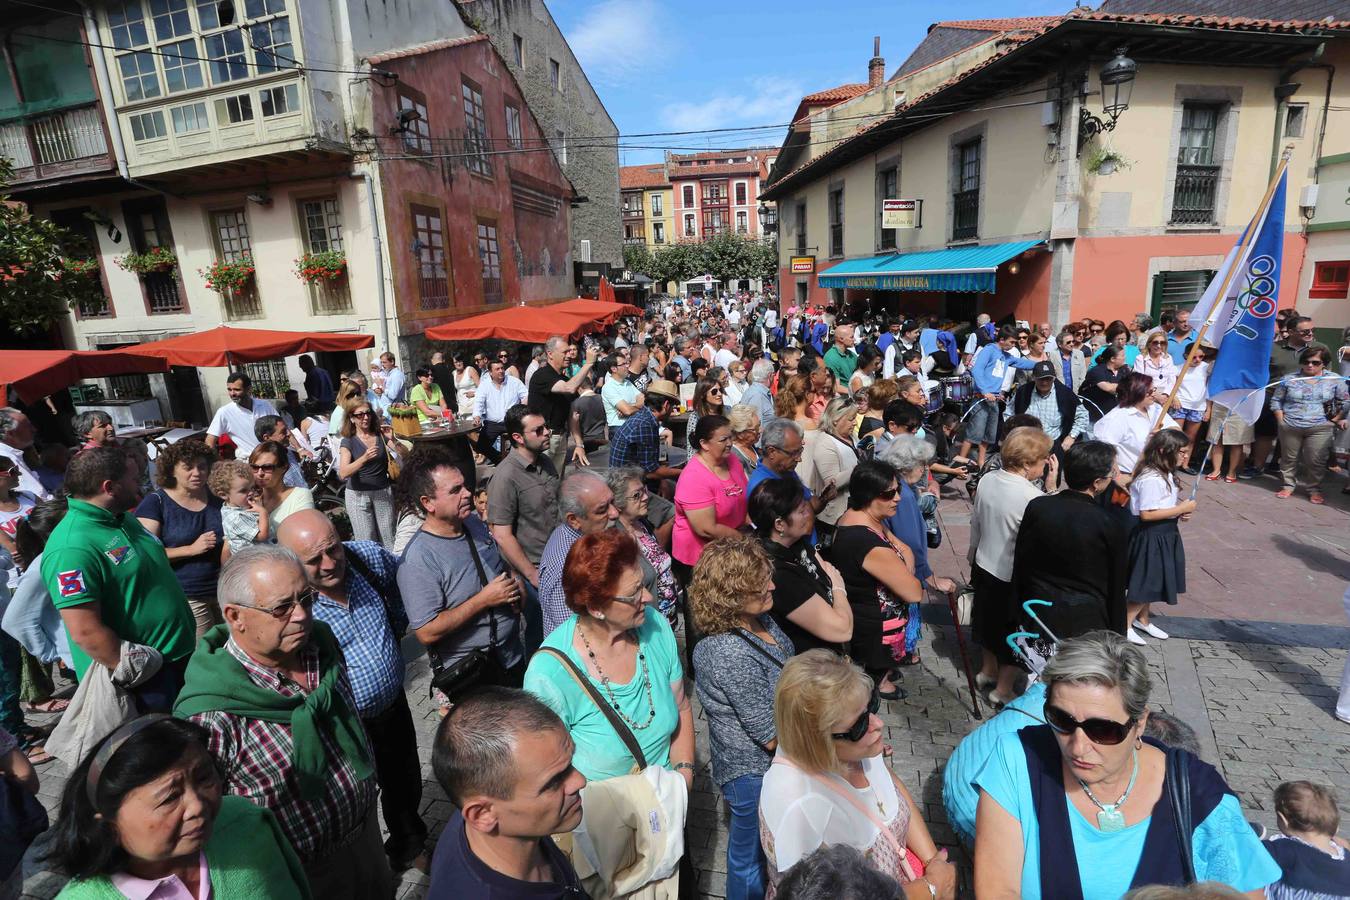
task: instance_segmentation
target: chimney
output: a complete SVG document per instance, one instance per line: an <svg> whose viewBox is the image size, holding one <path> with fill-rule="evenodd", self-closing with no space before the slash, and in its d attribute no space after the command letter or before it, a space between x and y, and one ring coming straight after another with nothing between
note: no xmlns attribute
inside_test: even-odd
<svg viewBox="0 0 1350 900"><path fill-rule="evenodd" d="M880 36L875 36L874 41L874 54L868 65L868 83L869 89L879 87L885 81L885 60L880 54Z"/></svg>

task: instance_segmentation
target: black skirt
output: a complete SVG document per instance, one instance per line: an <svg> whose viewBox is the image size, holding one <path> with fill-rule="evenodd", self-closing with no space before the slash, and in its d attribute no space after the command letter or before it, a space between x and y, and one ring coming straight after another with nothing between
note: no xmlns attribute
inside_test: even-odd
<svg viewBox="0 0 1350 900"><path fill-rule="evenodd" d="M984 649L993 654L1000 664L1013 664L1017 661L1006 641L1007 636L1016 629L1015 603L1016 599L1012 583L1000 580L976 564L972 569L974 596L972 611L972 631L976 640Z"/></svg>
<svg viewBox="0 0 1350 900"><path fill-rule="evenodd" d="M1184 547L1176 518L1154 522L1140 522L1131 535L1128 552L1129 570L1127 601L1131 603L1146 603L1163 602L1174 605L1178 602L1178 595L1186 592Z"/></svg>

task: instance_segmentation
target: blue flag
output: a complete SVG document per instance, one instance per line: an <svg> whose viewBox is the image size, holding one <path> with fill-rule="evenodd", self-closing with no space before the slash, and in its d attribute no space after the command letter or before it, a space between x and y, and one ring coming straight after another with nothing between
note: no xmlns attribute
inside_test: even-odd
<svg viewBox="0 0 1350 900"><path fill-rule="evenodd" d="M1270 202L1247 227L1256 230L1250 243L1244 249L1240 238L1237 247L1229 255L1197 310L1213 323L1207 338L1220 350L1209 377L1207 394L1211 399L1229 408L1249 423L1256 421L1264 401L1264 387L1268 382L1282 267L1287 173L1282 169ZM1223 298L1216 296L1229 268L1236 266L1236 271Z"/></svg>

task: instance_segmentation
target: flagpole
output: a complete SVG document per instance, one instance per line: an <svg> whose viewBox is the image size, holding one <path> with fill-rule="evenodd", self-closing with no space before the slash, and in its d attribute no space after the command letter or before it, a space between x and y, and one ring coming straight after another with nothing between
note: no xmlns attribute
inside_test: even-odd
<svg viewBox="0 0 1350 900"><path fill-rule="evenodd" d="M1279 181L1283 177L1292 154L1293 144L1285 146L1280 162L1252 221L1243 237L1232 265L1228 269L1209 315L1201 327L1177 376L1162 412L1149 433L1157 432L1161 427L1178 394L1185 376L1202 352L1200 346L1212 324L1216 321L1233 280L1236 276L1247 247L1254 240L1259 230L1257 226L1267 211Z"/></svg>

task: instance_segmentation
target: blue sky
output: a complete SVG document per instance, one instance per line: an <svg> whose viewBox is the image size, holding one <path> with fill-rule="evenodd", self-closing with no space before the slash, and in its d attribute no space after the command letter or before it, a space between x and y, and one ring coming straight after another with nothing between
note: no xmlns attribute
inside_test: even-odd
<svg viewBox="0 0 1350 900"><path fill-rule="evenodd" d="M772 3L729 0L547 0L550 9L622 134L720 128L739 128L788 122L802 95L849 82L866 82L873 35L880 35L889 77L935 21L1054 14L1071 8L1073 0L966 0L960 4L859 0L778 0ZM782 129L621 140L643 149L620 149L621 165L660 161L664 146L676 151L725 146L778 146L784 133Z"/></svg>

